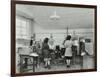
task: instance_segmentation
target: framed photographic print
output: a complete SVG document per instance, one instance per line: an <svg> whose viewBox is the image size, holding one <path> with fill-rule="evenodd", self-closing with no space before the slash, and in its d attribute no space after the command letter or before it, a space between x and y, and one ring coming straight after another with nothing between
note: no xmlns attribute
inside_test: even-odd
<svg viewBox="0 0 100 77"><path fill-rule="evenodd" d="M11 75L12 77L17 76L39 75L46 74L53 74L66 73L85 72L96 71L97 69L97 6L95 5L82 5L76 4L56 3L43 2L23 1L16 1L12 0L11 3Z"/></svg>

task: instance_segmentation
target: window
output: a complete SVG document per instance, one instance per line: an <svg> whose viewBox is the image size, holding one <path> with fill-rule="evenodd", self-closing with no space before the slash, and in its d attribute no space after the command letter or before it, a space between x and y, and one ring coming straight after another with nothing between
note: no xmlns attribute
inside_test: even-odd
<svg viewBox="0 0 100 77"><path fill-rule="evenodd" d="M31 24L31 20L23 17L17 16L16 19L16 38L21 39L28 39L29 37L29 32L30 34L29 29L31 25L30 22Z"/></svg>

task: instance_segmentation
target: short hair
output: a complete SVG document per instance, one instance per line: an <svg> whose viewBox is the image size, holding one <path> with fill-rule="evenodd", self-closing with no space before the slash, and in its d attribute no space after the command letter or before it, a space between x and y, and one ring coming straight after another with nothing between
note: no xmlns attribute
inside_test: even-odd
<svg viewBox="0 0 100 77"><path fill-rule="evenodd" d="M68 35L66 38L66 40L70 40L71 39L71 35Z"/></svg>

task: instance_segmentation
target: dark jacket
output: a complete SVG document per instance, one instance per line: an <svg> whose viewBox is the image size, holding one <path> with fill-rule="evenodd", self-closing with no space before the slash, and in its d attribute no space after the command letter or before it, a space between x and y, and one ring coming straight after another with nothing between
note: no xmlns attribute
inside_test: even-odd
<svg viewBox="0 0 100 77"><path fill-rule="evenodd" d="M44 58L49 58L50 56L49 45L47 43L43 43L42 48L42 53Z"/></svg>
<svg viewBox="0 0 100 77"><path fill-rule="evenodd" d="M33 40L30 40L30 46L32 46L33 42Z"/></svg>

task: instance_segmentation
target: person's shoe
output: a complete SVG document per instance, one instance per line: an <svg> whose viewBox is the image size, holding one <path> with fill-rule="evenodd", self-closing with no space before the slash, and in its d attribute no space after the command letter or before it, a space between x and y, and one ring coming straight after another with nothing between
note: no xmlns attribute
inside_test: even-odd
<svg viewBox="0 0 100 77"><path fill-rule="evenodd" d="M48 65L48 69L51 69L51 67L52 66Z"/></svg>
<svg viewBox="0 0 100 77"><path fill-rule="evenodd" d="M47 66L44 66L44 68L47 68Z"/></svg>
<svg viewBox="0 0 100 77"><path fill-rule="evenodd" d="M70 68L70 65L67 65L68 68Z"/></svg>
<svg viewBox="0 0 100 77"><path fill-rule="evenodd" d="M52 67L49 65L46 67L49 69Z"/></svg>

